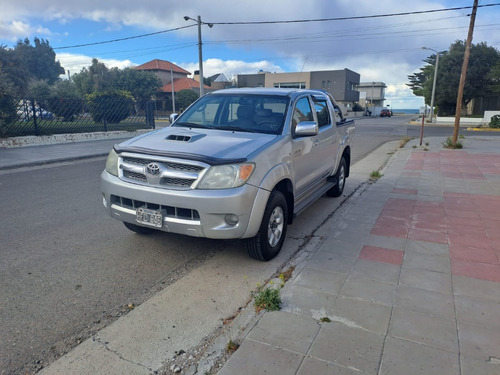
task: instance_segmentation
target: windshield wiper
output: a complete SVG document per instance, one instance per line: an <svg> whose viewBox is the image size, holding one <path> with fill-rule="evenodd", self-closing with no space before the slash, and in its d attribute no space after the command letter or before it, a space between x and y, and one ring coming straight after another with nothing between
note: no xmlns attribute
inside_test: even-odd
<svg viewBox="0 0 500 375"><path fill-rule="evenodd" d="M212 127L200 124L189 122L176 122L173 126L185 127L196 128L211 129Z"/></svg>
<svg viewBox="0 0 500 375"><path fill-rule="evenodd" d="M256 133L256 131L251 129L242 128L235 126L218 126L213 128L216 128L214 129L223 130L234 131L249 132Z"/></svg>

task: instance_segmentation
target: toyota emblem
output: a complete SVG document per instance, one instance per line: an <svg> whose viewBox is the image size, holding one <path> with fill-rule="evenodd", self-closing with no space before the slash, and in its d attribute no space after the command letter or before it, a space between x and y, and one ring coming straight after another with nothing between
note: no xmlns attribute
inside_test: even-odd
<svg viewBox="0 0 500 375"><path fill-rule="evenodd" d="M146 168L147 173L153 176L158 176L160 173L160 168L159 164L152 162L154 163L149 163Z"/></svg>

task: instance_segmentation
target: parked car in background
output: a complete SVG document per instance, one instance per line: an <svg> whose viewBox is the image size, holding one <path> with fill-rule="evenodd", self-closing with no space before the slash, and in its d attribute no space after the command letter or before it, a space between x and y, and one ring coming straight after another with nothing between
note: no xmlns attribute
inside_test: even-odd
<svg viewBox="0 0 500 375"><path fill-rule="evenodd" d="M380 117L385 117L383 116L391 117L392 113L389 109L385 108L383 108L380 113Z"/></svg>

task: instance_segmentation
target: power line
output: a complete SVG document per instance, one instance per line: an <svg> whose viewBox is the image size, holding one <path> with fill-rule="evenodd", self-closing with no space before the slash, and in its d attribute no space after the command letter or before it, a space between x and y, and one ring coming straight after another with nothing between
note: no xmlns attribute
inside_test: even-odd
<svg viewBox="0 0 500 375"><path fill-rule="evenodd" d="M210 22L210 24L217 25L248 25L271 24L305 23L314 22L339 21L350 20L377 18L422 14L450 11L463 10L472 8L470 5L465 7L459 7L439 9L420 11L406 12L386 14L382 14L362 16L339 17L333 18L308 19L300 20L293 20L271 21L249 21L227 22ZM480 5L477 7L487 7L496 6L500 5L500 3L489 4Z"/></svg>
<svg viewBox="0 0 500 375"><path fill-rule="evenodd" d="M70 46L57 47L53 47L54 50L59 49L65 49L82 47L89 46L104 44L122 41L134 39L151 36L160 34L179 30L192 27L197 25L187 25L189 26L185 26L166 30L164 30L152 33L145 34L133 36L121 38L105 41L82 44Z"/></svg>

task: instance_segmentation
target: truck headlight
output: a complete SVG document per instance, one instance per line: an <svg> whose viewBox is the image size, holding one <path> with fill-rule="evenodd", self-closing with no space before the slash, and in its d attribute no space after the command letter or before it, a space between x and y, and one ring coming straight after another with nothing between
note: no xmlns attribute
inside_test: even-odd
<svg viewBox="0 0 500 375"><path fill-rule="evenodd" d="M216 166L212 166L205 175L197 187L199 189L223 189L239 187L245 184L250 177L254 169L255 165L251 163L247 163L243 164L224 165Z"/></svg>
<svg viewBox="0 0 500 375"><path fill-rule="evenodd" d="M108 154L108 156L106 162L106 171L111 174L115 176L118 176L118 154L116 153L114 149Z"/></svg>

